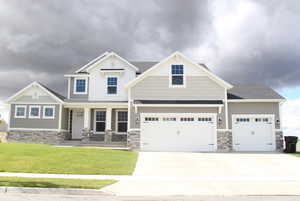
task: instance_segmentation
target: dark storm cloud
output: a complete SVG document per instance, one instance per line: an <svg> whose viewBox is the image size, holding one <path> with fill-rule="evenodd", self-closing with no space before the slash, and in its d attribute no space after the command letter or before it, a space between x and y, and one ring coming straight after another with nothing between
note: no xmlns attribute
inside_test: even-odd
<svg viewBox="0 0 300 201"><path fill-rule="evenodd" d="M0 0L0 99L5 98L32 81L37 80L61 92L65 92L67 83L62 74L77 68L106 51L114 51L126 58L138 60L154 60L162 58L177 50L181 51L196 59L212 64L211 68L220 76L234 83L264 83L273 87L288 87L300 84L300 54L300 30L299 26L300 18L300 4L296 1L267 0L263 1L236 1L164 0L105 0L22 0ZM227 15L232 15L230 20L226 20Z"/></svg>
<svg viewBox="0 0 300 201"><path fill-rule="evenodd" d="M1 85L1 97L6 96L34 80L40 81L61 91L63 85L66 89L63 74L84 64L90 60L106 51L112 50L125 57L137 58L141 50L136 47L142 47L148 51L158 52L165 55L177 49L183 50L196 45L195 41L206 36L202 29L208 29L211 19L206 1L188 1L172 0L156 1L122 0L114 1L54 0L49 1L31 0L20 1L16 0L0 0L0 71L5 84ZM17 82L7 77L8 76L17 76ZM151 47L157 48L148 50L146 49Z"/></svg>

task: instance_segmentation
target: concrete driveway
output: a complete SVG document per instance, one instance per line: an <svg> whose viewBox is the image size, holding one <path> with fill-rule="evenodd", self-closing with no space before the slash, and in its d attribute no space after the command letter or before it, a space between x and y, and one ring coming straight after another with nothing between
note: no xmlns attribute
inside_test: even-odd
<svg viewBox="0 0 300 201"><path fill-rule="evenodd" d="M133 176L131 180L123 180L104 189L104 191L113 193L117 195L135 195L139 196L150 195L155 195L159 196L164 195L300 195L300 158L284 154L276 153L183 153L151 152L141 152Z"/></svg>

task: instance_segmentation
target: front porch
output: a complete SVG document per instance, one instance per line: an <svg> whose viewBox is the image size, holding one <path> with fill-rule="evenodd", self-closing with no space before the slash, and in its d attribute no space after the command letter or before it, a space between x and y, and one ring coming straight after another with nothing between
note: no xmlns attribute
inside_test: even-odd
<svg viewBox="0 0 300 201"><path fill-rule="evenodd" d="M109 104L99 103L90 105L74 104L68 104L63 107L68 108L68 126L69 136L67 136L64 144L82 145L101 146L110 146L127 147L127 141L128 115L127 102L120 103L107 105Z"/></svg>

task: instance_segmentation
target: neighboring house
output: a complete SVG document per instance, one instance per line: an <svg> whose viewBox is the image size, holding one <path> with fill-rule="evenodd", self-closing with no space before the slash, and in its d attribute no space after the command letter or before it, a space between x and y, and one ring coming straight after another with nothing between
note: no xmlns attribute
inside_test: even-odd
<svg viewBox="0 0 300 201"><path fill-rule="evenodd" d="M13 141L58 144L68 140L81 140L85 142L94 141L108 144L121 143L135 150L152 151L267 151L282 151L282 136L280 112L280 105L285 99L270 88L259 85L232 85L214 74L204 65L193 62L182 54L177 52L159 62L130 62L114 53L107 52L94 60L72 73L64 76L68 79L68 93L66 98L40 84L35 82L26 87L7 100L10 105L10 124L8 140Z"/></svg>

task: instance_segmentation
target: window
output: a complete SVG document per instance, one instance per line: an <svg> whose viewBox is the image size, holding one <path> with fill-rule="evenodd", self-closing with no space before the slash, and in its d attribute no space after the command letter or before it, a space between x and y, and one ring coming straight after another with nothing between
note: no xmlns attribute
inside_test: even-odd
<svg viewBox="0 0 300 201"><path fill-rule="evenodd" d="M199 116L198 121L207 122L211 122L212 120L212 118L208 117L200 117Z"/></svg>
<svg viewBox="0 0 300 201"><path fill-rule="evenodd" d="M238 118L237 117L236 122L250 122L250 119L248 118Z"/></svg>
<svg viewBox="0 0 300 201"><path fill-rule="evenodd" d="M126 111L118 111L117 114L117 132L120 133L125 133L127 132L127 128L128 112Z"/></svg>
<svg viewBox="0 0 300 201"><path fill-rule="evenodd" d="M184 85L184 72L183 65L172 65L171 68L171 72L172 76L171 80L172 86L180 86Z"/></svg>
<svg viewBox="0 0 300 201"><path fill-rule="evenodd" d="M180 121L194 121L194 118L190 117L184 117L180 118Z"/></svg>
<svg viewBox="0 0 300 201"><path fill-rule="evenodd" d="M94 128L96 133L101 133L105 132L106 122L105 124L106 118L106 112L104 111L95 111L95 128Z"/></svg>
<svg viewBox="0 0 300 201"><path fill-rule="evenodd" d="M159 119L160 118L154 117L145 117L145 121L158 121Z"/></svg>
<svg viewBox="0 0 300 201"><path fill-rule="evenodd" d="M117 94L117 77L108 77L107 80L107 94Z"/></svg>
<svg viewBox="0 0 300 201"><path fill-rule="evenodd" d="M163 121L176 121L176 118L174 117L165 117L164 116Z"/></svg>
<svg viewBox="0 0 300 201"><path fill-rule="evenodd" d="M43 109L43 118L46 119L54 119L55 117L55 106L44 106Z"/></svg>
<svg viewBox="0 0 300 201"><path fill-rule="evenodd" d="M74 90L75 88L74 94L86 94L87 92L87 82L85 78L75 78L75 85Z"/></svg>
<svg viewBox="0 0 300 201"><path fill-rule="evenodd" d="M20 106L16 106L15 109L15 118L26 118L26 106L24 105Z"/></svg>
<svg viewBox="0 0 300 201"><path fill-rule="evenodd" d="M40 118L40 106L29 106L29 118Z"/></svg>

